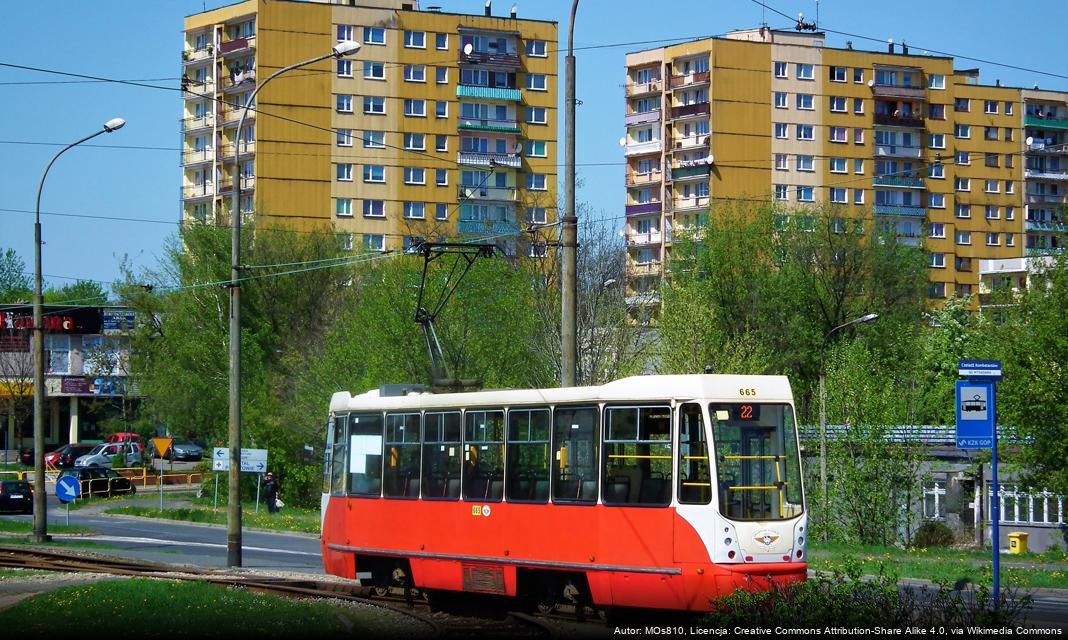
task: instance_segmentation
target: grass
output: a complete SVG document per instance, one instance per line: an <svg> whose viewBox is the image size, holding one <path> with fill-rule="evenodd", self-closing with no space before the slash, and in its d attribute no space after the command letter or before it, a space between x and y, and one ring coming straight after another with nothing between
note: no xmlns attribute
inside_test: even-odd
<svg viewBox="0 0 1068 640"><path fill-rule="evenodd" d="M808 559L810 568L819 571L843 571L858 564L860 572L866 575L879 574L881 567L901 578L921 579L952 584L964 578L976 584L992 585L991 551L974 551L945 548L926 548L904 549L888 547L849 545L830 543L821 543L810 546ZM1049 551L1041 554L1001 555L1001 585L1025 588L1053 588L1068 589L1068 555L1061 551ZM1010 564L1055 565L1051 568L1046 566L1030 567L1006 566Z"/></svg>
<svg viewBox="0 0 1068 640"><path fill-rule="evenodd" d="M109 497L93 497L83 498L71 503L69 508L72 512L92 506L106 505L130 501L141 503L150 503L155 502L158 506L159 498L158 492L152 493L150 488L146 490L138 487L138 492L132 497L126 494ZM188 500L195 497L194 493L187 492L181 493L165 493L164 498L165 505L170 501L176 499Z"/></svg>
<svg viewBox="0 0 1068 640"><path fill-rule="evenodd" d="M0 568L0 581L6 578L15 578L32 576L49 575L53 572L48 571L27 569L11 568Z"/></svg>
<svg viewBox="0 0 1068 640"><path fill-rule="evenodd" d="M335 607L322 603L299 602L206 584L165 580L133 579L125 581L110 581L64 588L30 598L0 612L0 628L17 629L21 635L47 637L91 630L93 637L234 637L239 638L334 637L342 635L368 635L374 614L357 609Z"/></svg>
<svg viewBox="0 0 1068 640"><path fill-rule="evenodd" d="M264 529L318 534L320 530L320 511L286 506L277 514L269 514L265 506L261 505L259 514L255 514L253 506L244 505L242 511L243 526ZM106 509L105 514L130 515L153 518L223 525L227 523L227 512L223 504L216 513L210 506L195 506L183 508L166 508L166 498L163 512L156 508L130 505Z"/></svg>
<svg viewBox="0 0 1068 640"><path fill-rule="evenodd" d="M28 522L8 520L0 520L0 533L28 534L33 532L33 528L32 522ZM48 528L48 533L94 533L94 530L86 527L54 524L50 522Z"/></svg>

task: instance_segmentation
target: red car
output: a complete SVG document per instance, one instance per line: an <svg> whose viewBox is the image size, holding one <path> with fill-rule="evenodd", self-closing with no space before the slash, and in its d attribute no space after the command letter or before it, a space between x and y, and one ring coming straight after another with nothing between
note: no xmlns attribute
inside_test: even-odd
<svg viewBox="0 0 1068 640"><path fill-rule="evenodd" d="M75 443L66 445L58 450L45 455L45 464L46 468L70 468L78 457L88 454L96 445L84 443Z"/></svg>
<svg viewBox="0 0 1068 640"><path fill-rule="evenodd" d="M142 439L140 435L136 433L121 432L109 435L104 442L105 444L133 441L137 443L143 448Z"/></svg>

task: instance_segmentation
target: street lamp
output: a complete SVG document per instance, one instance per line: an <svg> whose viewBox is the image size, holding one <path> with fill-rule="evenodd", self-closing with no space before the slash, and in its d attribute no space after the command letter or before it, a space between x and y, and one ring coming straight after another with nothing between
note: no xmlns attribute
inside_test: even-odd
<svg viewBox="0 0 1068 640"><path fill-rule="evenodd" d="M826 434L825 393L825 364L824 359L826 347L832 334L839 330L852 325L874 322L879 318L878 314L870 313L837 326L826 333L822 344L820 354L819 385L820 407L820 474L823 518L827 519L828 497L826 463Z"/></svg>
<svg viewBox="0 0 1068 640"><path fill-rule="evenodd" d="M47 507L44 477L44 430L43 421L45 389L43 347L43 315L40 205L44 183L49 171L58 158L68 150L102 134L116 131L125 125L123 118L113 118L105 123L102 129L73 143L66 146L53 157L44 170L37 193L35 215L35 278L33 335L34 339L34 503L33 529L34 537L37 542L44 542L50 539L47 533Z"/></svg>
<svg viewBox="0 0 1068 640"><path fill-rule="evenodd" d="M353 41L341 41L328 53L275 71L254 89L245 102L235 135L235 163L233 176L232 227L232 243L231 280L229 284L230 300L229 344L229 412L228 433L230 453L230 462L228 476L228 497L227 548L228 566L241 566L241 517L239 484L240 480L240 429L241 425L240 398L240 291L239 277L242 217L240 210L241 188L241 153L243 124L256 95L273 79L289 71L316 63L331 58L340 58L356 53L361 47L360 43Z"/></svg>

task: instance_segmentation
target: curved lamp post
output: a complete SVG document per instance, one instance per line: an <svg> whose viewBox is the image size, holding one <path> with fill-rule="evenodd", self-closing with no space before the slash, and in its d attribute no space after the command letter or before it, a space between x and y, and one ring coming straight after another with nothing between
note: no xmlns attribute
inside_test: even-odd
<svg viewBox="0 0 1068 640"><path fill-rule="evenodd" d="M355 53L362 47L357 41L341 41L328 53L275 71L254 89L245 102L235 135L235 164L233 176L233 192L231 225L232 231L232 243L231 280L228 286L230 295L229 350L229 410L228 433L230 456L228 479L227 566L241 566L240 452L240 428L241 424L240 399L240 255L242 218L240 210L241 188L241 154L243 125L248 112L258 93L273 79L289 71L303 67L331 58L341 58Z"/></svg>
<svg viewBox="0 0 1068 640"><path fill-rule="evenodd" d="M878 314L870 313L837 326L827 332L822 344L820 354L819 385L820 407L820 475L823 517L827 519L828 497L826 463L826 434L825 393L825 364L824 359L826 346L832 334L848 326L873 322L879 318Z"/></svg>
<svg viewBox="0 0 1068 640"><path fill-rule="evenodd" d="M122 118L113 118L104 124L102 129L66 146L55 155L48 164L42 175L36 198L35 219L35 285L33 311L34 367L34 498L33 533L36 542L43 542L51 539L47 534L47 508L44 477L44 431L43 420L45 391L44 370L42 272L40 206L44 183L49 171L58 158L68 150L100 135L118 130L126 124Z"/></svg>

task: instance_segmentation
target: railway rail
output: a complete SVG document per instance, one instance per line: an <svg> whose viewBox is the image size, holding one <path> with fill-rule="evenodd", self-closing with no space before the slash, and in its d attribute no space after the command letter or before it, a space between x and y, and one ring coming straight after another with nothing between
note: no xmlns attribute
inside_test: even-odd
<svg viewBox="0 0 1068 640"><path fill-rule="evenodd" d="M475 615L468 613L458 615L433 610L421 594L405 594L399 590L377 594L370 589L331 580L225 572L224 570L136 561L110 557L0 545L0 567L63 572L83 572L130 577L164 577L171 579L201 582L244 589L251 592L297 599L327 599L354 603L389 611L409 618L427 627L429 636L436 638L468 637L483 634L521 638L542 638L562 635L561 629L550 619L501 610Z"/></svg>

